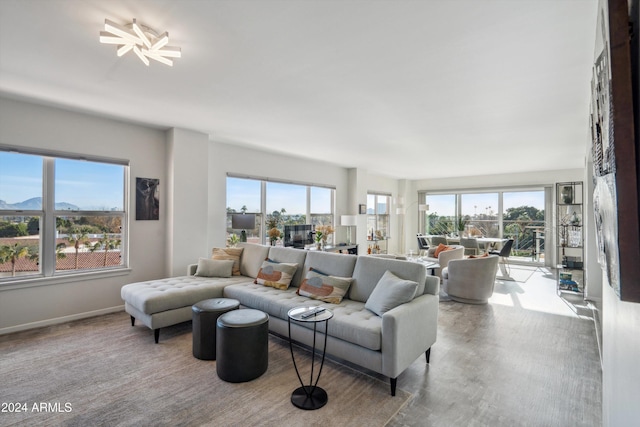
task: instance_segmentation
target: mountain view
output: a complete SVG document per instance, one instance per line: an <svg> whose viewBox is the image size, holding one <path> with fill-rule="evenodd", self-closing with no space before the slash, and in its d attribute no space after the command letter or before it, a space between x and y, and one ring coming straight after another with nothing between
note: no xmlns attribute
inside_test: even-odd
<svg viewBox="0 0 640 427"><path fill-rule="evenodd" d="M18 203L10 204L3 200L0 200L0 210L42 210L42 197L35 197ZM65 202L55 203L55 210L81 210L78 206Z"/></svg>

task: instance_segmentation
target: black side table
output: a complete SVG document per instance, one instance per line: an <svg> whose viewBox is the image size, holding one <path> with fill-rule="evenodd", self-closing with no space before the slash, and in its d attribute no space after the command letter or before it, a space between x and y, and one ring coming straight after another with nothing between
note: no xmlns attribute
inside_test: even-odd
<svg viewBox="0 0 640 427"><path fill-rule="evenodd" d="M334 313L327 309L317 313L313 313L320 307L314 306L303 306L294 308L288 311L288 325L290 348L295 370L301 385L292 393L291 400L296 407L307 410L314 410L322 407L328 402L328 396L325 390L317 386L321 373L324 362L326 352L328 320L332 318ZM291 320L302 323L313 323L313 338L311 370L309 385L305 385L301 377L295 360L291 335ZM314 374L317 325L322 322L325 322L325 335L324 346L320 365L317 376L314 383L313 378Z"/></svg>
<svg viewBox="0 0 640 427"><path fill-rule="evenodd" d="M202 360L216 360L216 324L218 317L227 312L239 309L240 304L238 300L226 298L214 298L201 301L192 306L192 340L193 356Z"/></svg>

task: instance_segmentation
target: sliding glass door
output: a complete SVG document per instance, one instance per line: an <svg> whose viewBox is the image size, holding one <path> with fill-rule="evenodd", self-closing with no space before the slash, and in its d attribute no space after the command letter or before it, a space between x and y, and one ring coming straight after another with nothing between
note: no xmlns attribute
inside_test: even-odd
<svg viewBox="0 0 640 427"><path fill-rule="evenodd" d="M515 259L527 262L544 262L545 238L545 191L550 191L551 187L521 190L498 190L484 191L480 190L443 192L419 192L419 202L428 204L428 210L420 214L418 232L424 234L449 236L454 242L454 237L465 236L513 239L514 243L511 255Z"/></svg>

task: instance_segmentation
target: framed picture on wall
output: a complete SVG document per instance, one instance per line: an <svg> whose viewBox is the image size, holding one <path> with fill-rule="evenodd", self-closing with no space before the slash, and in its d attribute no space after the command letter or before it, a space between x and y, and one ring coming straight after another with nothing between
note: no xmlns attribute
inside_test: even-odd
<svg viewBox="0 0 640 427"><path fill-rule="evenodd" d="M366 204L359 204L359 214L365 214L367 213L367 209Z"/></svg>
<svg viewBox="0 0 640 427"><path fill-rule="evenodd" d="M159 184L159 179L147 178L136 178L136 220L159 220L159 194L158 190Z"/></svg>
<svg viewBox="0 0 640 427"><path fill-rule="evenodd" d="M640 302L640 273L637 264L640 257L640 230L638 213L640 209L638 186L637 146L634 134L634 119L632 81L632 70L630 52L627 2L623 0L602 0L598 11L597 33L592 82L591 125L594 186L594 211L599 262L605 272L610 285L622 301Z"/></svg>

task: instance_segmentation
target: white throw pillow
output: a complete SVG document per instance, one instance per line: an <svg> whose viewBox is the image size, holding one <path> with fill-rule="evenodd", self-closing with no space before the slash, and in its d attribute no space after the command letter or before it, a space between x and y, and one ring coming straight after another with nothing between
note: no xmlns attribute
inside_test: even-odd
<svg viewBox="0 0 640 427"><path fill-rule="evenodd" d="M232 271L234 263L234 260L215 260L203 258L200 258L197 267L196 271L195 276L204 277L220 277L227 278L232 276Z"/></svg>
<svg viewBox="0 0 640 427"><path fill-rule="evenodd" d="M379 281L365 304L365 308L380 316L386 312L400 305L410 301L415 297L418 286L418 282L402 279L391 272L387 270Z"/></svg>

